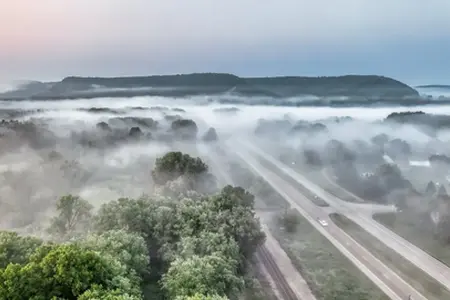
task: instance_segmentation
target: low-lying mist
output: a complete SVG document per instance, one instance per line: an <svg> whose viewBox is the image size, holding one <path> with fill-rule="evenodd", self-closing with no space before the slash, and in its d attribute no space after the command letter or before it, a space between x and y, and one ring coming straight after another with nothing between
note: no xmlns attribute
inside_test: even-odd
<svg viewBox="0 0 450 300"><path fill-rule="evenodd" d="M230 140L242 140L257 145L281 161L301 167L312 174L323 175L324 170L340 184L362 197L374 202L398 204L399 200L392 200L393 191L406 190L422 195L429 180L447 187L447 167L434 168L428 177L420 181L409 161L433 161L432 155L443 155L438 160L448 155L450 136L446 119L450 112L450 107L445 106L374 108L291 107L273 106L222 105L209 101L208 97L197 96L184 98L148 97L120 98L104 98L54 101L1 101L0 148L0 227L5 228L27 228L40 225L51 216L54 203L62 195L75 194L91 202L95 207L120 197L137 197L142 194L154 192L151 171L156 159L169 151L180 151L196 156L209 156L195 145ZM431 116L424 121L404 114L387 117L394 112L421 111ZM386 156L395 163L396 168L386 169ZM227 156L241 149L225 148L223 155ZM229 166L225 172L232 173L235 168ZM431 206L428 201L421 206ZM356 186L365 187L358 190Z"/></svg>

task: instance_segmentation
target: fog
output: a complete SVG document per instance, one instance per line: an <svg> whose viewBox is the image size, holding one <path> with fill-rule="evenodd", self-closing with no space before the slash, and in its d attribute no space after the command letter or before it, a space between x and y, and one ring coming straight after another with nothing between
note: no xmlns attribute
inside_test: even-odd
<svg viewBox="0 0 450 300"><path fill-rule="evenodd" d="M434 154L447 154L450 137L450 122L446 121L450 111L449 106L354 108L223 105L209 101L207 96L183 98L145 97L126 98L103 98L53 101L0 101L2 118L0 152L0 220L3 228L32 231L45 225L54 210L54 205L60 196L71 193L83 197L97 208L102 204L120 197L137 197L143 194L160 192L152 182L151 173L155 160L170 151L181 151L201 158L208 163L220 183L224 183L224 175L238 176L236 165L247 168L235 155L235 151L242 151L234 141L243 141L256 145L280 161L306 170L313 180L329 185L322 175L328 171L335 176L340 184L371 201L386 204L398 204L398 200L392 200L391 193L406 189L422 193L430 180L447 186L447 168L433 169L426 177L419 180L414 168ZM383 187L381 176L374 187L358 190L354 185L362 185L361 173L376 173L385 162L382 155L387 155L401 171L399 186ZM422 111L431 117L426 122L398 120L386 122L386 118L392 112ZM174 120L192 119L196 127L174 128ZM423 201L420 210L427 211L428 203ZM383 139L382 134L386 134L386 140L378 144L377 137ZM338 141L338 148L332 148L332 141ZM187 138L188 130L193 130L194 135ZM352 159L347 160L346 152Z"/></svg>
<svg viewBox="0 0 450 300"><path fill-rule="evenodd" d="M437 99L445 97L445 98L449 98L450 96L450 89L447 85L446 87L440 87L442 88L437 87L431 88L416 88L416 89L420 94L426 96L430 96L434 98L432 99Z"/></svg>

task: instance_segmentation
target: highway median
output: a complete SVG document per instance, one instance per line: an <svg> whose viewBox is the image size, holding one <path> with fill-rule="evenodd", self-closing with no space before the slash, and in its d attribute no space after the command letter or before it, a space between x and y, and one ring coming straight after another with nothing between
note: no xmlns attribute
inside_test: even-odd
<svg viewBox="0 0 450 300"><path fill-rule="evenodd" d="M430 300L435 300L450 299L450 292L435 280L424 272L415 266L402 256L389 248L376 238L371 235L358 225L349 219L342 215L333 213L330 217L336 225L345 231L360 244L367 249L376 257L388 266L396 273L413 286L418 291Z"/></svg>
<svg viewBox="0 0 450 300"><path fill-rule="evenodd" d="M448 266L450 266L450 252L448 247L448 243L436 237L436 233L424 226L420 226L417 221L421 217L406 211L396 213L374 214L373 219L420 248L432 256Z"/></svg>
<svg viewBox="0 0 450 300"><path fill-rule="evenodd" d="M295 211L298 221L295 232L289 232L285 229L277 216L273 217L270 223L270 230L279 242L303 277L307 282L311 289L318 299L343 300L352 299L365 300L381 300L390 299L386 295L333 245L324 237L300 214Z"/></svg>

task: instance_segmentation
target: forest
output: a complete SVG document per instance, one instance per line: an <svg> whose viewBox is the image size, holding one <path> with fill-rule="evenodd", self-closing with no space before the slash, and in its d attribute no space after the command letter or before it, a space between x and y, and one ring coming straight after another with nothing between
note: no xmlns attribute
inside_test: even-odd
<svg viewBox="0 0 450 300"><path fill-rule="evenodd" d="M24 235L11 231L0 231L0 299L17 300L79 299L122 300L154 299L201 300L236 299L251 282L247 275L248 261L265 238L254 212L254 196L242 188L229 185L219 189L216 185L214 176L208 172L208 166L201 159L179 152L169 152L157 159L150 175L158 187L153 195L143 195L137 199L121 198L104 204L96 210L90 203L76 195L64 195L57 202L54 215L45 231L44 238Z"/></svg>

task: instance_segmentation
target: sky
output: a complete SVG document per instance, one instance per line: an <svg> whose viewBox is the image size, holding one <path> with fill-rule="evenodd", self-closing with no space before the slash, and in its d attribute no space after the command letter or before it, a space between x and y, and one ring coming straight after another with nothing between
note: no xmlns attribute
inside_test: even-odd
<svg viewBox="0 0 450 300"><path fill-rule="evenodd" d="M25 0L0 0L0 81L15 79L58 80L69 75L92 76L114 76L209 72L225 72L245 76L301 75L316 76L351 74L373 74L389 76L413 84L426 84L431 83L450 84L450 0L229 0L225 1L203 0Z"/></svg>

